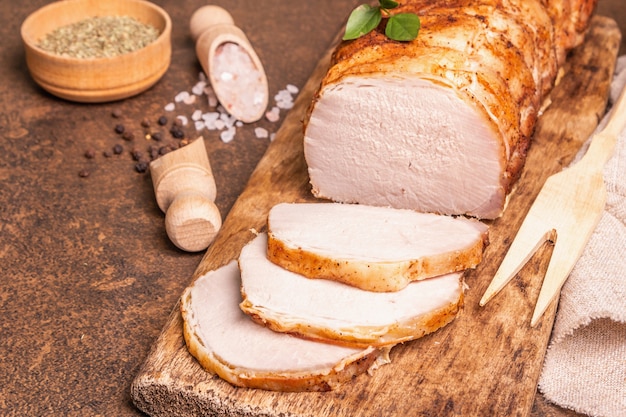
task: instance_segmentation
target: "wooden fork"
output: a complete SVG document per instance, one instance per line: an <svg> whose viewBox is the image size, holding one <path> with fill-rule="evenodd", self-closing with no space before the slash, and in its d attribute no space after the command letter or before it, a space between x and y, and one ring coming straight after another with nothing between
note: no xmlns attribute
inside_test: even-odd
<svg viewBox="0 0 626 417"><path fill-rule="evenodd" d="M556 298L598 223L605 207L607 193L603 178L603 167L613 154L618 136L626 125L626 87L613 107L607 124L602 131L595 134L586 153L579 162L548 178L525 218L511 246L479 304L483 306L503 288L522 268L542 244L547 240L554 242L554 247L531 321L531 327L535 326L551 302Z"/></svg>

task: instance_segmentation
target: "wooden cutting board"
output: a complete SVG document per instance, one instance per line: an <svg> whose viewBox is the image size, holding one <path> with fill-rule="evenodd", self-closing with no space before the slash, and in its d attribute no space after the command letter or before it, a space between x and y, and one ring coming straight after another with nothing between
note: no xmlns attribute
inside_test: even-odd
<svg viewBox="0 0 626 417"><path fill-rule="evenodd" d="M519 276L485 307L479 307L478 302L494 274L525 214L546 178L568 164L596 126L604 111L621 35L614 20L595 16L587 40L570 57L563 77L549 99L551 103L539 121L523 174L503 216L491 224L490 235L491 245L486 249L484 261L468 275L464 310L453 323L431 335L396 347L391 352L392 363L377 370L372 376L362 375L332 393L280 393L234 387L204 371L186 349L182 334L182 320L177 304L132 386L132 399L140 409L153 416L386 416L526 416L530 414L543 361L555 315L556 303L551 306L536 328L528 326L550 251L549 247L535 256ZM277 203L312 200L302 146L302 121L303 115L328 66L330 50L302 90L294 107L252 175L246 188L231 210L217 239L203 258L193 279L236 258L242 246L254 236L249 229L263 230L269 209Z"/></svg>

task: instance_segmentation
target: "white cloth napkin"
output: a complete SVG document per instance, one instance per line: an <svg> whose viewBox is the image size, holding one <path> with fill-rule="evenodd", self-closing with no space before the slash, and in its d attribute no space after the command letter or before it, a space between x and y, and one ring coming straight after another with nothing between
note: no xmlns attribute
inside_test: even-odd
<svg viewBox="0 0 626 417"><path fill-rule="evenodd" d="M626 129L619 137L614 156L607 164L604 171L604 177L608 192L608 199L605 211L584 252L562 289L557 315L538 388L549 401L574 411L592 416L615 417L626 417ZM626 83L626 55L618 59L614 81L611 86L610 102L615 102ZM606 123L606 116L598 127L599 131ZM584 154L584 146L579 155Z"/></svg>

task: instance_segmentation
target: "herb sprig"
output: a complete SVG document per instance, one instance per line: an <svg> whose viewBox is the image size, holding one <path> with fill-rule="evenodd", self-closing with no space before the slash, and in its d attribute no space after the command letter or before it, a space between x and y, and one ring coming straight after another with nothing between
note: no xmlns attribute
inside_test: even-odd
<svg viewBox="0 0 626 417"><path fill-rule="evenodd" d="M348 19L345 33L343 39L348 40L356 39L368 33L377 27L380 23L384 14L388 19L385 31L385 35L392 40L401 41L410 41L416 38L419 32L421 26L419 17L415 14L411 13L402 13L391 15L390 10L398 7L398 2L391 0L379 0L379 6L372 6L368 4L363 4L354 9Z"/></svg>

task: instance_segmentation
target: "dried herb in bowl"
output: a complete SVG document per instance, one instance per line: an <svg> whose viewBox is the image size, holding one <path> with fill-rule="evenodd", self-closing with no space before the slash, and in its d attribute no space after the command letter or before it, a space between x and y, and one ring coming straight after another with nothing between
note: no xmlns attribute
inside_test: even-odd
<svg viewBox="0 0 626 417"><path fill-rule="evenodd" d="M49 52L59 55L85 59L114 57L141 49L156 40L160 33L155 27L140 22L130 16L99 16L81 20L75 23L57 28L41 39L37 46Z"/></svg>

